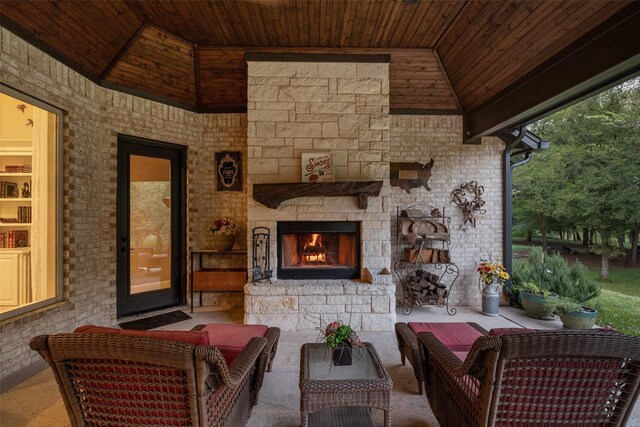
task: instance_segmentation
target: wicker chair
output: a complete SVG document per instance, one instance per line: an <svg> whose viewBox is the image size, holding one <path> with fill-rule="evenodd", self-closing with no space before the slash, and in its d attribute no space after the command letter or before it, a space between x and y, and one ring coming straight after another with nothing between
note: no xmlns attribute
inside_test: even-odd
<svg viewBox="0 0 640 427"><path fill-rule="evenodd" d="M631 337L613 332L597 331L544 331L540 330L500 331L492 330L489 335L478 338L463 362L430 333L419 333L418 338L427 398L433 412L441 426L558 426L569 425L592 426L624 426L640 392L640 337Z"/></svg>
<svg viewBox="0 0 640 427"><path fill-rule="evenodd" d="M419 322L397 322L395 325L395 333L403 367L407 359L413 368L415 377L417 381L419 394L423 394L423 386L424 380L420 360L417 335L417 331L428 331L432 332L442 341L446 342L448 348L452 349L453 351L458 350L459 358L464 352L469 350L478 336L486 335L487 331L478 324L470 322L466 323L456 322L435 323ZM454 336L453 340L458 345L450 345L451 339L446 339L443 335Z"/></svg>
<svg viewBox="0 0 640 427"><path fill-rule="evenodd" d="M260 382L260 368L265 362L263 355L267 339L263 337L253 337L230 367L216 347L175 340L106 333L71 333L33 337L30 343L31 348L39 353L51 367L63 398L72 426L98 425L103 426L178 425L201 426L244 426L250 416ZM204 334L201 332L186 332L185 334Z"/></svg>

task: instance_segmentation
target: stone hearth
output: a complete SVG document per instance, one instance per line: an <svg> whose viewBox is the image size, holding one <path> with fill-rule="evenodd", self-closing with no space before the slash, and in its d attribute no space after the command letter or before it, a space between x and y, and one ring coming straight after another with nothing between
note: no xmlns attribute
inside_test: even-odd
<svg viewBox="0 0 640 427"><path fill-rule="evenodd" d="M269 283L246 284L245 289L245 323L251 323L275 325L284 330L314 330L321 324L325 325L330 322L337 319L350 323L355 329L369 331L391 331L395 322L395 286L389 276L378 276L377 283L368 283L352 280L281 280Z"/></svg>

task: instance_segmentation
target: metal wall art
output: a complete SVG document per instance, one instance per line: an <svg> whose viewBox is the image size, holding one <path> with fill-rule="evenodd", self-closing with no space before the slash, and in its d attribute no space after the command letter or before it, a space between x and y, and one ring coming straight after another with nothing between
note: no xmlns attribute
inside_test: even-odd
<svg viewBox="0 0 640 427"><path fill-rule="evenodd" d="M412 188L423 187L428 191L430 191L428 181L431 176L431 171L435 161L431 158L429 163L422 164L417 162L406 162L390 163L390 185L404 189L409 194Z"/></svg>
<svg viewBox="0 0 640 427"><path fill-rule="evenodd" d="M215 153L215 164L217 187L216 185L217 191L242 191L242 169L241 152L230 152L224 151Z"/></svg>
<svg viewBox="0 0 640 427"><path fill-rule="evenodd" d="M451 202L457 205L461 209L463 216L463 225L469 224L474 228L476 228L476 215L486 213L486 209L482 209L485 203L481 196L483 195L485 187L478 185L477 181L472 181L470 182L461 184L459 188L452 191L451 194Z"/></svg>

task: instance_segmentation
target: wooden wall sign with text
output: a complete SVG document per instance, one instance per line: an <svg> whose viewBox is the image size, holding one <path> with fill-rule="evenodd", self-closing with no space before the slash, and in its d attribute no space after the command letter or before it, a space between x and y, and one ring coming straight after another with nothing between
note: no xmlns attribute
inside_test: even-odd
<svg viewBox="0 0 640 427"><path fill-rule="evenodd" d="M323 153L301 153L301 162L302 168L301 172L302 182L334 182L333 167L333 158L332 153L328 152Z"/></svg>
<svg viewBox="0 0 640 427"><path fill-rule="evenodd" d="M432 158L429 163L423 164L416 162L406 162L390 163L390 185L404 189L408 194L412 188L423 187L428 191L430 191L428 181L431 176L431 170L435 161Z"/></svg>

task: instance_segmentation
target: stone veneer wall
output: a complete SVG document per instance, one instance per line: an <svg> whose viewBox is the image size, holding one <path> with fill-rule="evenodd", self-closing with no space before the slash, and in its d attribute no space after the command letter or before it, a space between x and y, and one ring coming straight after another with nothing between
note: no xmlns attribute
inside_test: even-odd
<svg viewBox="0 0 640 427"><path fill-rule="evenodd" d="M412 189L410 194L397 187L391 187L392 240L395 254L396 206L402 208L414 205L429 205L446 209L446 215L453 217L450 226L451 242L450 247L452 260L460 269L460 275L450 296L450 303L454 305L479 306L481 299L476 268L481 258L492 257L496 259L502 257L503 224L503 196L502 155L505 145L499 138L483 138L481 145L463 145L462 140L462 116L451 116L390 115L391 162L414 162L427 163L432 157L435 161L429 183L431 191L421 188ZM475 180L484 187L485 215L477 215L477 227L462 227L462 217L459 209L450 202L450 192L464 183Z"/></svg>
<svg viewBox="0 0 640 427"><path fill-rule="evenodd" d="M293 220L345 220L362 221L362 241L363 267L375 272L390 265L389 218L387 214L389 199L389 108L388 63L248 62L248 229L258 226L269 227L275 239L276 221ZM385 180L380 196L369 198L367 210L357 208L357 198L352 196L299 198L286 201L277 209L271 209L252 200L253 183L301 182L301 152L333 152L335 181L354 181ZM277 256L272 244L272 259L275 267Z"/></svg>
<svg viewBox="0 0 640 427"><path fill-rule="evenodd" d="M258 226L270 227L272 235L271 259L275 270L277 265L276 240L276 221L299 220L361 221L362 266L374 274L390 266L389 175L389 100L388 63L286 62L248 62L248 229ZM318 283L282 280L273 285L245 287L245 322L266 321L286 329L309 329L315 326L306 321L320 314L349 314L353 323L369 330L391 330L395 316L394 299L388 285L378 290L351 288L352 282L335 281ZM285 202L277 209L270 209L254 201L252 197L252 185L258 183L301 182L301 152L333 152L335 181L384 180L381 196L369 198L368 209L362 210L357 207L357 198L352 196L296 198ZM382 294L384 301L372 300L372 293Z"/></svg>
<svg viewBox="0 0 640 427"><path fill-rule="evenodd" d="M112 325L116 323L116 150L118 133L160 140L188 146L188 247L206 245L206 223L219 216L228 216L238 219L241 226L246 220L246 194L242 192L231 194L216 193L213 184L213 152L222 149L244 150L246 143L246 114L200 115L98 86L3 28L0 32L0 82L64 110L63 165L63 301L59 303L0 323L0 364L3 380L41 358L27 347L29 339L35 335L67 332L83 324ZM236 297L235 305L243 303Z"/></svg>

